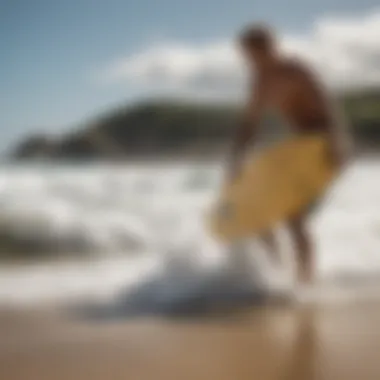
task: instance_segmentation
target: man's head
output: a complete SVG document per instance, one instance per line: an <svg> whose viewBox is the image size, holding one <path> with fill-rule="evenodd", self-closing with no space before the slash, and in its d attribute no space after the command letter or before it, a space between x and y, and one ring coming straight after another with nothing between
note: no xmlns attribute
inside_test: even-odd
<svg viewBox="0 0 380 380"><path fill-rule="evenodd" d="M270 63L273 59L275 55L275 42L274 37L271 31L268 27L261 25L254 25L244 29L239 37L239 43L242 49L244 57L245 57L249 65L264 66Z"/></svg>

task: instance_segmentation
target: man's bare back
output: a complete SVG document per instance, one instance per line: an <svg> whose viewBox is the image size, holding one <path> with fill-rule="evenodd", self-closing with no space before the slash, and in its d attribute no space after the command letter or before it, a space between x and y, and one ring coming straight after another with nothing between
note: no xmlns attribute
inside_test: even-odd
<svg viewBox="0 0 380 380"><path fill-rule="evenodd" d="M233 149L229 175L234 177L239 170L243 156L248 145L255 142L257 128L262 117L267 110L277 113L289 126L297 134L306 134L313 133L324 134L328 140L333 163L340 167L345 162L347 153L347 139L344 133L344 123L330 99L322 83L318 81L317 76L303 64L297 61L282 57L278 51L273 37L267 29L259 27L254 27L246 30L240 37L240 44L250 72L255 79L251 87L241 127L239 128ZM307 216L306 212L302 212L288 221L297 256L298 266L298 278L302 283L311 281L314 273L313 254L310 237L306 229L305 220ZM274 238L270 230L263 238L271 253L277 256Z"/></svg>
<svg viewBox="0 0 380 380"><path fill-rule="evenodd" d="M312 77L300 63L283 59L285 60L277 61L277 65L266 72L259 72L261 85L259 90L263 98L264 106L269 107L278 112L291 127L293 127L295 132L303 133L314 132L325 132L328 127L334 125L333 115L326 98L321 89Z"/></svg>

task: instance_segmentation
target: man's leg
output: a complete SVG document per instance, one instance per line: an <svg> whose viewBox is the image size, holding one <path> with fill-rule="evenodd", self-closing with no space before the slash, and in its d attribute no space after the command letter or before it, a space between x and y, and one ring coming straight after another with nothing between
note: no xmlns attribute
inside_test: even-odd
<svg viewBox="0 0 380 380"><path fill-rule="evenodd" d="M304 284L309 284L313 281L314 273L314 254L310 235L307 230L306 225L307 214L303 214L296 217L289 221L289 226L295 251L297 264L297 276L299 283Z"/></svg>
<svg viewBox="0 0 380 380"><path fill-rule="evenodd" d="M264 244L266 248L274 263L278 264L280 263L279 248L276 242L276 240L275 235L273 230L269 230L264 234L260 236L260 239Z"/></svg>

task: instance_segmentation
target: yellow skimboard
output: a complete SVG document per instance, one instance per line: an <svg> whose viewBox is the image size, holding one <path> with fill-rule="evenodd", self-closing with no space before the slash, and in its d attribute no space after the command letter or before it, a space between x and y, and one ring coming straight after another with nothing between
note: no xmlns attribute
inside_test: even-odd
<svg viewBox="0 0 380 380"><path fill-rule="evenodd" d="M272 146L257 156L247 160L242 169L238 178L224 186L214 208L212 210L209 222L213 235L221 240L228 241L255 235L266 231L278 222L288 218L305 208L322 195L338 172L329 161L327 152L328 146L325 137L313 135L292 138Z"/></svg>

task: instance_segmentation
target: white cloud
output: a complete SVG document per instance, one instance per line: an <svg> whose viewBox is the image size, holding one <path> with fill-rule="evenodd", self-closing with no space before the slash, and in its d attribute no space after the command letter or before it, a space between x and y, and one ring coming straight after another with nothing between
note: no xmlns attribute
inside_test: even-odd
<svg viewBox="0 0 380 380"><path fill-rule="evenodd" d="M160 44L126 57L109 66L106 70L106 80L119 82L125 80L131 81L158 88L170 88L177 91L192 92L207 91L222 94L231 94L241 91L245 71L239 58L237 50L232 41L223 41L200 46L194 46L177 43ZM301 36L284 35L280 42L283 49L289 53L298 55L311 63L327 82L336 87L348 87L380 84L380 10L359 16L338 18L328 17L316 21L309 32Z"/></svg>

